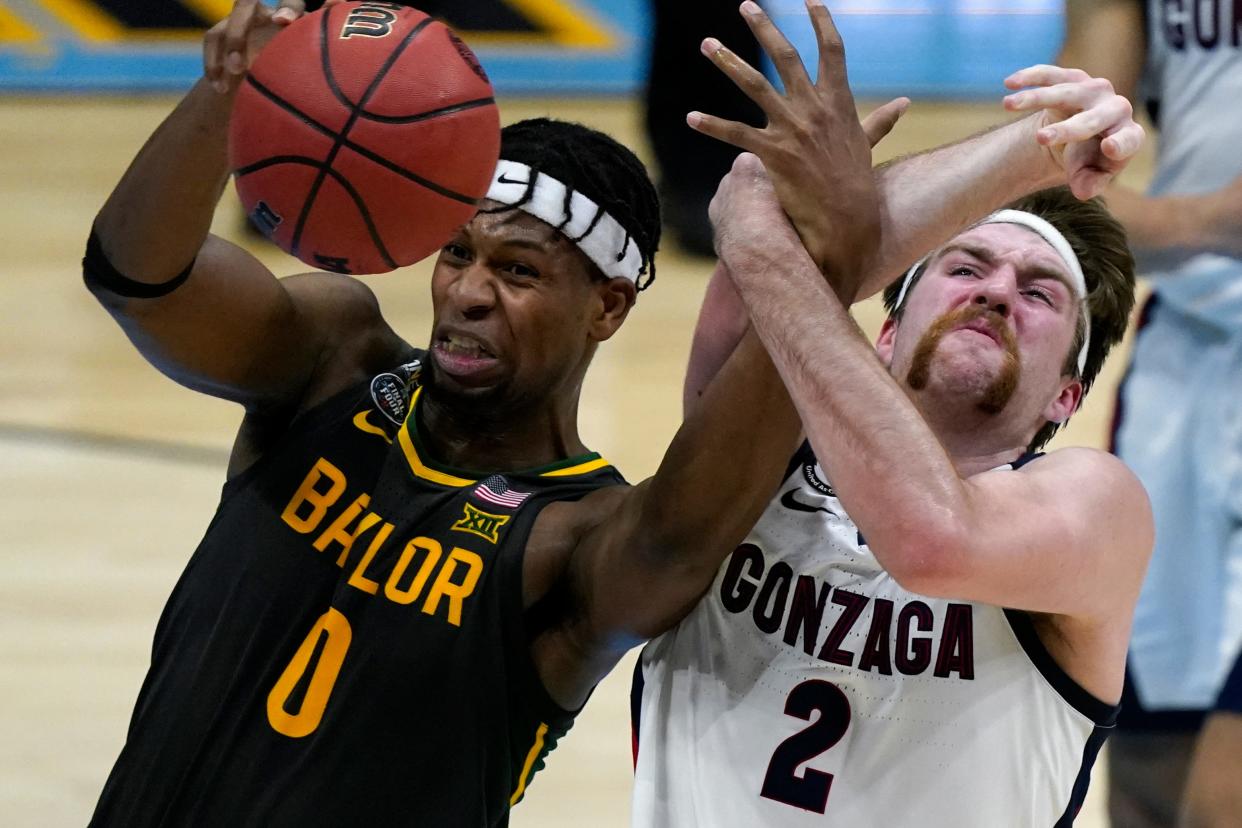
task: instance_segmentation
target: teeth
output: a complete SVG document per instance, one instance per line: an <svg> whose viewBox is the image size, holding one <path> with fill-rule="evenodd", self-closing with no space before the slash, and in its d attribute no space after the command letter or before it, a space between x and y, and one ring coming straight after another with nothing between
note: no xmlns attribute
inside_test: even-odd
<svg viewBox="0 0 1242 828"><path fill-rule="evenodd" d="M471 339L452 335L447 335L443 341L443 349L451 353L476 357L489 355L478 343Z"/></svg>

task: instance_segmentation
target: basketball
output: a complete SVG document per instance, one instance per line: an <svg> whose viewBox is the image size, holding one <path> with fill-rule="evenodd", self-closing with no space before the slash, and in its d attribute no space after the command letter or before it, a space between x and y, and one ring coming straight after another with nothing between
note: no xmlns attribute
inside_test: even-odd
<svg viewBox="0 0 1242 828"><path fill-rule="evenodd" d="M415 9L384 2L345 2L302 17L279 33L262 52L237 93L230 126L230 166L243 207L254 224L283 249L312 267L347 274L382 273L419 261L443 246L454 230L468 220L487 191L499 154L499 117L490 82L474 54L446 25Z"/></svg>

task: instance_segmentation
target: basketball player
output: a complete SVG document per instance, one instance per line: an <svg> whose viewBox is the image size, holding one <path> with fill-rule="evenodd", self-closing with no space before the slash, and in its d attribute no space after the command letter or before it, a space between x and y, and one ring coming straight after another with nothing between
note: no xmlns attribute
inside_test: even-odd
<svg viewBox="0 0 1242 828"><path fill-rule="evenodd" d="M1116 80L1122 95L1146 97L1160 135L1158 168L1147 195L1115 185L1107 193L1111 207L1127 228L1143 272L1153 280L1128 374L1118 396L1113 449L1137 474L1151 494L1158 532L1152 566L1140 596L1129 654L1125 704L1109 749L1110 811L1115 825L1138 828L1176 824L1199 826L1242 826L1242 513L1242 151L1242 119L1236 114L1242 83L1242 3L1172 3L1155 0L1074 0L1067 4L1068 24L1063 59Z"/></svg>
<svg viewBox="0 0 1242 828"><path fill-rule="evenodd" d="M499 164L482 211L443 247L432 278L433 327L426 350L414 348L389 327L363 283L331 273L277 279L249 254L207 232L227 176L226 139L231 98L250 61L277 28L298 16L293 2L276 11L243 1L205 38L205 75L143 147L97 217L83 264L88 285L148 360L185 386L240 403L245 410L218 511L165 608L125 746L99 799L94 825L501 825L598 681L630 646L667 629L695 604L723 559L756 520L777 480L796 417L756 336L742 342L675 441L655 478L632 488L578 437L576 414L582 379L596 347L616 332L652 275L660 230L655 191L634 154L595 130L543 119L506 127ZM988 180L950 204L893 167L880 190L910 213L905 229L887 238L894 262L915 256L917 240L990 210L995 187L1013 194L1065 173L1037 146L1007 158L984 145L1010 146L1029 124L932 154L944 178ZM844 148L869 155L839 66L823 80ZM824 248L825 266L849 272L866 247L845 242ZM893 124L900 105L869 122L873 140ZM753 436L750 416L768 410L773 434ZM721 490L735 500L722 512Z"/></svg>
<svg viewBox="0 0 1242 828"><path fill-rule="evenodd" d="M971 226L922 260L885 294L890 314L874 347L865 342L845 309L854 295L866 295L884 271L827 269L806 247L786 216L810 219L808 189L828 210L837 242L875 233L870 175L845 152L807 142L801 154L781 147L809 81L803 72L786 71L784 97L713 41L704 50L766 110L770 125L764 131L695 115L697 127L766 158L741 155L713 202L719 254L798 409L807 437L755 529L721 567L709 592L683 621L646 647L635 678L638 746L633 824L640 826L1069 826L1085 794L1089 768L1117 712L1130 620L1153 537L1147 497L1131 472L1107 453L1075 448L1041 455L1038 449L1078 406L1112 345L1122 338L1133 299L1133 264L1122 230L1097 201L1079 202L1065 187L1037 193ZM1011 77L1010 86L1053 85L1011 96L1011 109L1061 104L1098 93L1126 112L1105 81L1081 84L1073 71L1037 66ZM1107 183L1098 170L1140 134L1127 124L1084 149L1098 158L1071 181L1086 195ZM782 54L786 45L761 11L742 6L769 54ZM1054 125L1040 139L1057 149L1066 125ZM817 30L830 26L826 10L811 4ZM755 421L755 437L768 433L767 419ZM824 165L819 153L836 151L836 164Z"/></svg>

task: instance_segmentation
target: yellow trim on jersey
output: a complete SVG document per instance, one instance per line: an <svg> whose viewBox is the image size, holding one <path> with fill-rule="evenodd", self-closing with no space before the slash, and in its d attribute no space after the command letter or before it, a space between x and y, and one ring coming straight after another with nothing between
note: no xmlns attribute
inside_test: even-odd
<svg viewBox="0 0 1242 828"><path fill-rule="evenodd" d="M356 428L366 433L376 435L383 439L391 446L392 440L382 428L374 425L368 421L368 415L374 411L374 409L365 409L355 415L352 422Z"/></svg>
<svg viewBox="0 0 1242 828"><path fill-rule="evenodd" d="M542 477L559 477L572 476L582 474L609 466L610 462L601 457L587 462L561 469L545 472L540 475Z"/></svg>
<svg viewBox="0 0 1242 828"><path fill-rule="evenodd" d="M443 485L458 487L462 487L475 484L477 480L464 478L441 472L431 468L424 464L418 454L409 432L409 418L406 419L398 433L399 442L414 474L419 477Z"/></svg>
<svg viewBox="0 0 1242 828"><path fill-rule="evenodd" d="M411 420L414 416L422 389L420 386L412 393L409 406L409 413L397 433L398 441L414 474L419 477L443 485L458 487L472 485L478 482L478 477L472 478L462 477L449 471L439 470L431 467L421 459L412 432ZM612 465L605 459L594 454L591 459L562 468L557 468L537 473L541 477L573 477ZM537 469L506 472L511 475L535 475ZM355 425L362 428L355 416ZM462 472L467 475L473 472Z"/></svg>
<svg viewBox="0 0 1242 828"><path fill-rule="evenodd" d="M516 788L510 799L511 808L519 801L524 793L532 773L533 766L543 749L545 737L549 728L546 723L541 723L537 730L534 743L528 753Z"/></svg>

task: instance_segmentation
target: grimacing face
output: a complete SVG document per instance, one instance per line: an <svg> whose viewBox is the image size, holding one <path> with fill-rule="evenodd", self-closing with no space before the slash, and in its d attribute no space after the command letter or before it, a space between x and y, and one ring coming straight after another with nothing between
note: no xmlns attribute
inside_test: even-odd
<svg viewBox="0 0 1242 828"><path fill-rule="evenodd" d="M428 356L436 394L509 407L537 404L558 393L575 392L596 345L616 332L633 302L634 291L626 279L592 280L592 264L574 244L547 223L520 210L476 214L442 249L431 277L434 320ZM483 207L500 206L485 201Z"/></svg>
<svg viewBox="0 0 1242 828"><path fill-rule="evenodd" d="M1068 268L1051 245L1036 233L1019 224L991 224L975 227L957 236L938 252L907 296L901 322L887 321L877 343L877 351L898 380L916 390L958 401L967 400L986 413L1001 414L1037 426L1048 420L1063 422L1076 408L1082 393L1081 383L1062 373L1078 324L1081 302L1073 288Z"/></svg>

